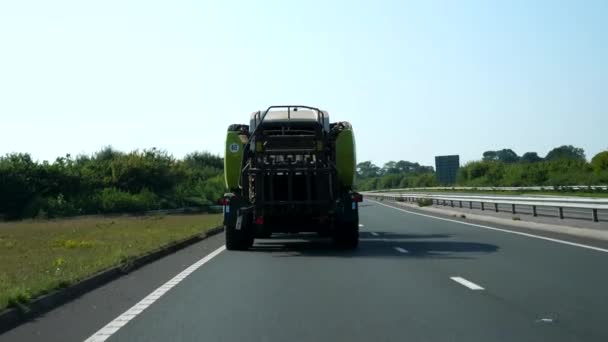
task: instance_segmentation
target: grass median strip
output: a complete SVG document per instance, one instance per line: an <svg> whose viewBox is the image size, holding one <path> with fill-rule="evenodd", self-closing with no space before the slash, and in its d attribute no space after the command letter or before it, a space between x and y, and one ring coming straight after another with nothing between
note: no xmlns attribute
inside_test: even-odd
<svg viewBox="0 0 608 342"><path fill-rule="evenodd" d="M221 225L221 214L197 214L191 215L143 216L139 217L88 217L52 220L32 220L0 223L0 310L10 306L18 306L55 289L66 287L80 280L110 267L124 263L136 257L164 246L205 232L210 229Z"/></svg>

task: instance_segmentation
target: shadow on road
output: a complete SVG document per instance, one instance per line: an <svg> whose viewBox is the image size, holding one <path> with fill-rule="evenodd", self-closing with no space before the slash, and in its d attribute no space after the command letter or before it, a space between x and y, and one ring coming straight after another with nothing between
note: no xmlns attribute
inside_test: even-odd
<svg viewBox="0 0 608 342"><path fill-rule="evenodd" d="M434 239L441 238L446 239L451 237L451 235L445 234L407 234L388 232L377 232L374 235L369 232L360 232L360 239L378 238L387 239Z"/></svg>
<svg viewBox="0 0 608 342"><path fill-rule="evenodd" d="M272 253L274 257L295 257L299 256L322 257L371 258L375 257L424 258L447 259L473 259L485 254L497 252L499 247L495 245L482 243L461 241L449 241L450 236L442 234L414 234L380 233L376 236L363 231L360 238L359 248L355 250L345 250L337 248L328 238L319 238L315 234L289 235L278 235L272 239L266 239L256 240L255 244L249 251L254 252L263 252ZM406 250L406 253L398 251L396 247Z"/></svg>

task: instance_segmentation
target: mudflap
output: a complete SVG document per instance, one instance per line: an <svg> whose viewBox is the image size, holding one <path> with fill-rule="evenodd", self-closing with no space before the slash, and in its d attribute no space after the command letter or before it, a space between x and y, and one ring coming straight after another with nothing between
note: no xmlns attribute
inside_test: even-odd
<svg viewBox="0 0 608 342"><path fill-rule="evenodd" d="M354 199L353 192L347 192L338 205L336 218L334 223L333 240L336 245L343 248L353 249L358 246L359 236L359 218L358 207L359 201Z"/></svg>
<svg viewBox="0 0 608 342"><path fill-rule="evenodd" d="M254 239L253 208L254 207L248 206L237 196L233 194L226 194L224 197L224 224L226 248L229 250L245 250L249 248L253 245Z"/></svg>

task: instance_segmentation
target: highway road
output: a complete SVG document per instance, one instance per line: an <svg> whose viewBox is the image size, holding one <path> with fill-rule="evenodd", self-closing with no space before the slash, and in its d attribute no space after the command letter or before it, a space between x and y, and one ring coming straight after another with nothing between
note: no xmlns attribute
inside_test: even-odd
<svg viewBox="0 0 608 342"><path fill-rule="evenodd" d="M357 251L336 251L329 242L314 235L283 235L269 240L257 240L253 250L244 252L224 251L221 235L141 269L34 321L1 335L0 341L34 340L57 341L209 341L571 341L608 341L608 249L606 243L545 234L537 237L510 227L479 226L394 208L389 204L366 201L360 209L361 243Z"/></svg>

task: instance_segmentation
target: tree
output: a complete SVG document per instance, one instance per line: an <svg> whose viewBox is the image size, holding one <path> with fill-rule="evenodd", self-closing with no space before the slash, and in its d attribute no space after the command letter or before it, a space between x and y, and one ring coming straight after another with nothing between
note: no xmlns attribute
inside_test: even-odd
<svg viewBox="0 0 608 342"><path fill-rule="evenodd" d="M11 154L0 157L0 216L9 219L25 218L39 216L55 217L82 214L95 214L109 212L125 212L164 208L174 208L185 205L205 205L213 203L224 192L224 180L222 175L223 163L222 158L205 152L196 152L188 155L182 160L176 160L166 152L155 148L147 150L125 153L106 147L92 155L81 155L74 158L69 155L57 158L52 162L45 161L41 163L35 161L27 154Z"/></svg>
<svg viewBox="0 0 608 342"><path fill-rule="evenodd" d="M520 160L524 162L532 163L539 162L543 160L536 152L527 152L523 154Z"/></svg>
<svg viewBox="0 0 608 342"><path fill-rule="evenodd" d="M582 148L577 148L571 145L562 145L564 146L557 147L551 150L547 155L545 159L549 161L564 160L576 160L585 161L586 159L584 151Z"/></svg>
<svg viewBox="0 0 608 342"><path fill-rule="evenodd" d="M501 150L496 152L497 157L499 162L500 161L506 163L514 163L518 161L520 159L518 155L513 150L509 149L503 149Z"/></svg>
<svg viewBox="0 0 608 342"><path fill-rule="evenodd" d="M608 171L608 151L604 151L597 154L593 157L591 161L591 165L595 172L598 173L605 171Z"/></svg>
<svg viewBox="0 0 608 342"><path fill-rule="evenodd" d="M359 163L358 163L356 168L357 170L357 176L363 178L375 177L379 175L380 173L380 168L372 163L371 161L367 161Z"/></svg>
<svg viewBox="0 0 608 342"><path fill-rule="evenodd" d="M34 162L29 154L16 153L0 157L0 214L5 214L9 218L16 218L20 216L24 208L35 198L37 190L40 189L38 185L39 181L36 176L38 173L38 165Z"/></svg>
<svg viewBox="0 0 608 342"><path fill-rule="evenodd" d="M114 149L112 146L106 146L99 151L94 154L93 157L96 161L110 161L122 155L123 155L123 153Z"/></svg>
<svg viewBox="0 0 608 342"><path fill-rule="evenodd" d="M396 166L396 162L394 161L390 161L386 163L385 163L382 169L383 174L387 175L392 174L398 174L399 172L399 171Z"/></svg>
<svg viewBox="0 0 608 342"><path fill-rule="evenodd" d="M519 161L519 156L511 149L504 149L497 151L487 151L483 153L483 161L498 161L506 163L513 163Z"/></svg>
<svg viewBox="0 0 608 342"><path fill-rule="evenodd" d="M200 167L198 168L210 167L214 168L218 170L223 170L223 159L219 156L217 156L209 152L204 151L202 152L197 151L192 153L188 154L184 157L184 163L191 167Z"/></svg>
<svg viewBox="0 0 608 342"><path fill-rule="evenodd" d="M498 160L498 156L496 151L487 151L483 153L483 161L493 161Z"/></svg>

